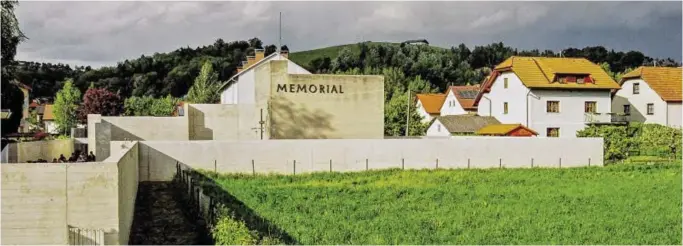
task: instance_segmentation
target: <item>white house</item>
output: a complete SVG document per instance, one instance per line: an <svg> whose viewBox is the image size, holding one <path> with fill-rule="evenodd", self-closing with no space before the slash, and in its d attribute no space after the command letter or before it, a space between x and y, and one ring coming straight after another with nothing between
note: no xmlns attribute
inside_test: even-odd
<svg viewBox="0 0 683 246"><path fill-rule="evenodd" d="M493 117L487 116L465 115L447 115L445 116L436 116L427 131L426 136L431 137L447 137L455 135L474 135L480 129L489 125L501 123Z"/></svg>
<svg viewBox="0 0 683 246"><path fill-rule="evenodd" d="M447 91L445 100L442 105L440 109L440 116L453 115L461 115L471 113L476 113L477 111L476 107L473 104L476 97L479 91L479 86L450 86Z"/></svg>
<svg viewBox="0 0 683 246"><path fill-rule="evenodd" d="M508 124L520 123L537 132L542 137L576 137L576 132L584 128L589 124L611 124L611 90L621 88L601 67L583 58L517 57L513 56L495 67L489 79L483 84L474 104L478 109L478 114L484 116L493 116L503 123Z"/></svg>
<svg viewBox="0 0 683 246"><path fill-rule="evenodd" d="M682 127L682 109L681 105L682 97L682 71L681 67L674 68L668 67L641 67L621 77L622 89L617 91L612 100L612 108L613 112L626 115L628 121L636 122L653 123L670 126L678 127Z"/></svg>
<svg viewBox="0 0 683 246"><path fill-rule="evenodd" d="M422 122L427 123L431 121L434 117L439 116L441 112L440 110L447 95L443 94L417 94L416 97L417 101L416 105L418 114L422 117Z"/></svg>
<svg viewBox="0 0 683 246"><path fill-rule="evenodd" d="M302 67L288 60L286 52L275 52L264 58L264 50L260 49L256 49L255 56L248 56L246 61L243 62L243 67L238 69L238 73L229 79L227 83L222 86L221 91L221 104L255 104L255 69L270 60L287 60L288 64L287 69L289 74L312 74Z"/></svg>

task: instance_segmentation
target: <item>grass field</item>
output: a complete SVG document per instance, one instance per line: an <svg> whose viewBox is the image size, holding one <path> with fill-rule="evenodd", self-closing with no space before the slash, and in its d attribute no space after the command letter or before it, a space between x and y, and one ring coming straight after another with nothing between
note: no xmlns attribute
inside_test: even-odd
<svg viewBox="0 0 683 246"><path fill-rule="evenodd" d="M259 215L279 227L301 244L676 244L681 245L681 162L667 164L645 165L621 165L565 169L515 169L410 171L392 170L351 173L324 173L294 176L209 175L223 188Z"/></svg>

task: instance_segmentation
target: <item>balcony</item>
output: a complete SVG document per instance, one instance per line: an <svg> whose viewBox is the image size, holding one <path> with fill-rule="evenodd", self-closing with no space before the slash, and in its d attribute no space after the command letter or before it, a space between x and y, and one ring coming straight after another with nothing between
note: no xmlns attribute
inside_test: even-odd
<svg viewBox="0 0 683 246"><path fill-rule="evenodd" d="M584 113L584 122L587 124L628 124L628 115L613 113Z"/></svg>

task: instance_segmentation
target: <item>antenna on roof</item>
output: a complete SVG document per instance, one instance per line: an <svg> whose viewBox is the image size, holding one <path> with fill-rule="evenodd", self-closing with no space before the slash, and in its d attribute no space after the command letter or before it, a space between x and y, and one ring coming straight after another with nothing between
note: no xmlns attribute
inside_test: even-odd
<svg viewBox="0 0 683 246"><path fill-rule="evenodd" d="M281 20L282 14L283 13L279 12L279 28L278 41L277 52L279 56L281 53Z"/></svg>
<svg viewBox="0 0 683 246"><path fill-rule="evenodd" d="M657 67L657 60L654 60L653 62L655 67Z"/></svg>

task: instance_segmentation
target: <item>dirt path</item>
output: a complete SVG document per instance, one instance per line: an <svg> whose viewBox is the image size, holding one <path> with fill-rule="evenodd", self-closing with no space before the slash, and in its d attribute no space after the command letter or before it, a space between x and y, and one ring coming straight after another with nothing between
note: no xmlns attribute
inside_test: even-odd
<svg viewBox="0 0 683 246"><path fill-rule="evenodd" d="M194 245L211 243L206 241L206 231L203 225L189 217L186 208L175 192L172 183L168 182L144 182L139 184L134 217L129 244L134 245Z"/></svg>

